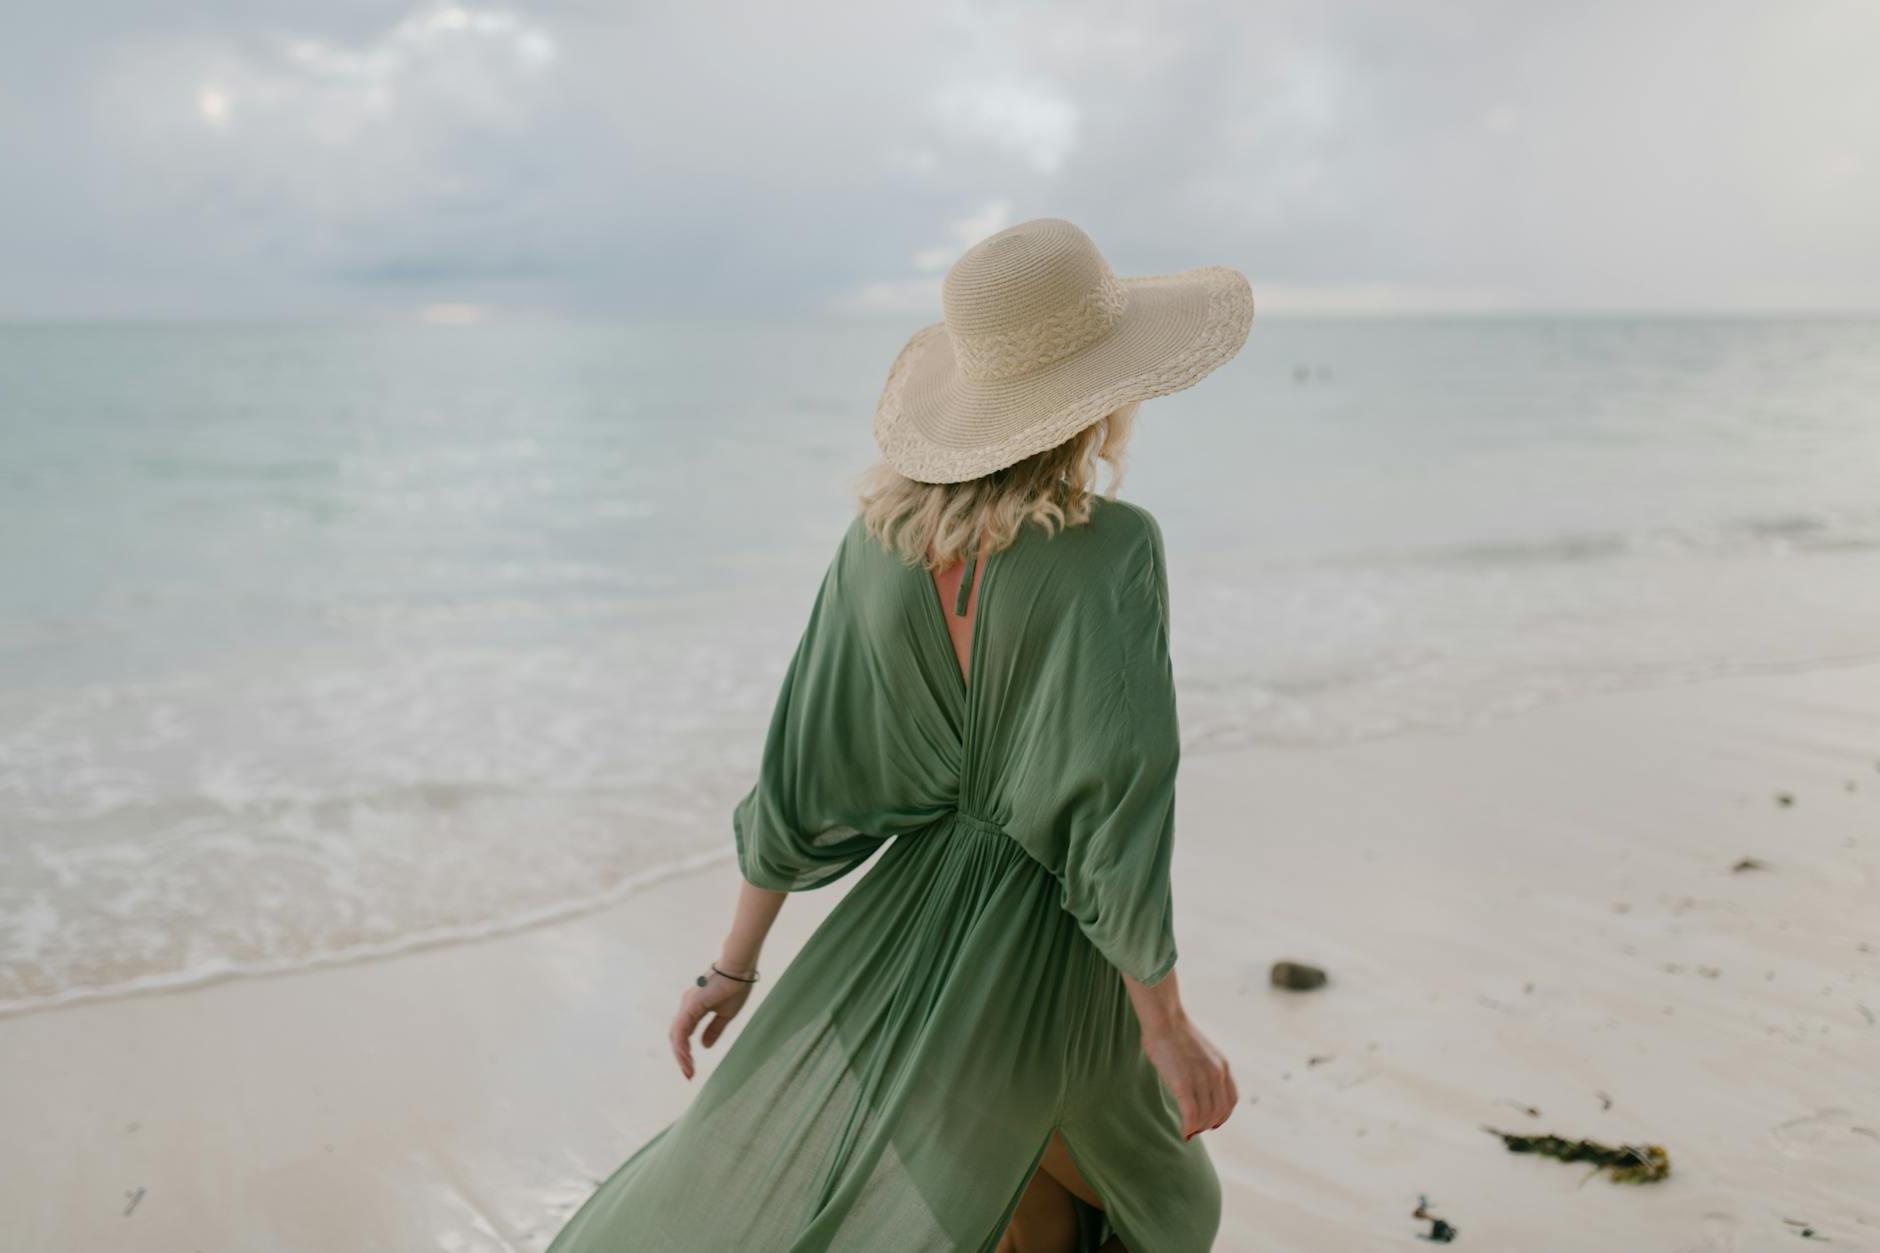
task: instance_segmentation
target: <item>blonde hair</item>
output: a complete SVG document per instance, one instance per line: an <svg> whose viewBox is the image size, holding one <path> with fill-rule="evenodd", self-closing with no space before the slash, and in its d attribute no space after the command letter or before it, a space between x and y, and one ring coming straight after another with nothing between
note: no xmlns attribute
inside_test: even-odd
<svg viewBox="0 0 1880 1253"><path fill-rule="evenodd" d="M1122 480L1124 452L1139 405L1132 401L1062 443L1008 467L962 482L937 484L908 479L883 462L864 475L859 498L866 531L908 563L939 572L962 560L976 535L984 538L989 553L1011 545L1025 521L1036 521L1049 533L1088 522L1101 462L1110 464L1110 484L1102 494L1112 499Z"/></svg>

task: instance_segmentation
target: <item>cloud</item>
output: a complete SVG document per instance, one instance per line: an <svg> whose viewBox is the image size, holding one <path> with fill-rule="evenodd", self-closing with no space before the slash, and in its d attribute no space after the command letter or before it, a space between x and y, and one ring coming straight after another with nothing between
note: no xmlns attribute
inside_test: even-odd
<svg viewBox="0 0 1880 1253"><path fill-rule="evenodd" d="M109 162L108 177L123 193L102 201L103 234L129 238L148 233L151 251L169 256L199 251L198 274L235 268L342 284L363 278L379 286L408 274L424 285L451 274L512 276L541 270L542 209L516 193L536 162L527 132L554 104L559 43L546 28L504 9L432 2L381 28L345 38L288 28L229 35L198 31L143 40L108 58L98 77L96 115L106 121L92 149ZM127 269L160 267L160 258L132 257Z"/></svg>
<svg viewBox="0 0 1880 1253"><path fill-rule="evenodd" d="M935 314L940 309L943 273L968 247L1014 223L1011 201L1002 198L989 201L978 209L943 223L944 242L915 249L909 263L922 276L866 282L835 297L829 304L833 310L846 313Z"/></svg>
<svg viewBox="0 0 1880 1253"><path fill-rule="evenodd" d="M462 303L649 312L842 308L936 311L936 281L962 248L1008 220L1063 215L1086 227L1121 273L1158 273L1214 261L1234 265L1301 307L1442 307L1485 302L1528 308L1871 308L1880 302L1880 164L1868 158L1880 92L1866 52L1880 37L1880 8L1842 5L1801 21L1787 7L1680 0L1633 8L1441 0L1412 8L1340 0L1207 1L1145 9L1131 0L1042 0L1019 7L964 0L917 8L819 0L782 5L605 7L582 0L427 0L389 11L353 0L203 0L182 10L118 0L37 8L0 42L0 313L333 311Z"/></svg>
<svg viewBox="0 0 1880 1253"><path fill-rule="evenodd" d="M1368 282L1316 283L1256 283L1254 297L1261 315L1325 315L1480 314L1506 312L1520 308L1519 295L1505 290L1452 288Z"/></svg>
<svg viewBox="0 0 1880 1253"><path fill-rule="evenodd" d="M528 81L546 71L558 57L558 44L547 31L507 11L436 2L412 12L378 36L356 45L315 37L291 37L252 70L277 109L302 115L312 133L324 142L340 144L356 139L365 128L390 124L403 104L419 110L447 110L455 121L512 126L526 113Z"/></svg>
<svg viewBox="0 0 1880 1253"><path fill-rule="evenodd" d="M958 144L978 144L1015 156L1041 174L1053 174L1059 171L1077 147L1079 111L1060 91L1043 82L963 82L946 84L934 97L934 111L941 134Z"/></svg>
<svg viewBox="0 0 1880 1253"><path fill-rule="evenodd" d="M941 301L942 280L939 276L867 282L837 296L829 302L830 311L847 314L923 315L937 317Z"/></svg>

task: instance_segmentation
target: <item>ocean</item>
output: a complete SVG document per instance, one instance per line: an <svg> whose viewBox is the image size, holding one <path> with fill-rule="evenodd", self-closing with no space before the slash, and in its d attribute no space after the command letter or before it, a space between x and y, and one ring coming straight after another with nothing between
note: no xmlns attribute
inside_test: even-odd
<svg viewBox="0 0 1880 1253"><path fill-rule="evenodd" d="M910 324L864 319L585 321L542 318L445 326L381 319L325 324L0 324L0 1012L236 974L290 969L485 934L615 901L676 870L730 855L729 810L750 782L776 685L868 462L873 398ZM1243 355L1197 389L1144 406L1121 494L1156 512L1168 543L1185 752L1267 744L1288 751L1473 725L1558 701L1732 673L1837 666L1880 657L1880 322L1577 318L1259 320Z"/></svg>

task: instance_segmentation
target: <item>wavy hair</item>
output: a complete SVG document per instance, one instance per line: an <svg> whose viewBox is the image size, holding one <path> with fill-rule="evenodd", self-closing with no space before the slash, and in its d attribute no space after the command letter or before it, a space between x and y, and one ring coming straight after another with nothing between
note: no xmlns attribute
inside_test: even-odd
<svg viewBox="0 0 1880 1253"><path fill-rule="evenodd" d="M1112 499L1122 480L1124 451L1140 405L1132 401L1064 442L1005 468L964 482L937 484L908 479L883 461L866 473L858 499L867 532L908 563L939 572L962 560L974 534L982 536L990 553L1011 545L1025 521L1037 521L1048 533L1087 522L1102 462L1110 466L1110 483L1101 494Z"/></svg>

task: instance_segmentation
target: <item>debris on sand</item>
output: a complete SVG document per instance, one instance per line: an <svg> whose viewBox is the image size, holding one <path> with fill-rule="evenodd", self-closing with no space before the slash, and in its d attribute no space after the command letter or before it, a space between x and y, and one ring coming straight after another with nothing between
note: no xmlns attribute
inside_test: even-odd
<svg viewBox="0 0 1880 1253"><path fill-rule="evenodd" d="M1273 964L1270 974L1270 981L1273 986L1295 991L1313 990L1324 986L1328 980L1326 972L1321 968L1303 963L1288 961L1278 961Z"/></svg>
<svg viewBox="0 0 1880 1253"><path fill-rule="evenodd" d="M1613 1098L1608 1094L1602 1090L1596 1090L1595 1095L1601 1102L1602 1111L1606 1111L1611 1109L1613 1105Z"/></svg>
<svg viewBox="0 0 1880 1253"><path fill-rule="evenodd" d="M1458 1231L1452 1224L1430 1213L1431 1204L1426 1196L1419 1195L1417 1208L1413 1212L1413 1218L1429 1221L1432 1225L1428 1233L1418 1233L1418 1238L1435 1243L1449 1243L1455 1241Z"/></svg>
<svg viewBox="0 0 1880 1253"><path fill-rule="evenodd" d="M1778 806L1785 807L1792 807L1795 803L1795 796L1791 793L1776 793L1775 800Z"/></svg>
<svg viewBox="0 0 1880 1253"><path fill-rule="evenodd" d="M123 1212L123 1216L127 1217L131 1216L146 1195L146 1187L140 1186L135 1189L126 1191L127 1204Z"/></svg>
<svg viewBox="0 0 1880 1253"><path fill-rule="evenodd" d="M1785 1217L1782 1221L1795 1230L1797 1235L1804 1239L1813 1240L1821 1242L1832 1242L1829 1238L1820 1234L1809 1223Z"/></svg>
<svg viewBox="0 0 1880 1253"><path fill-rule="evenodd" d="M1604 1169L1614 1183L1647 1183L1661 1181L1670 1175L1669 1157L1665 1149L1656 1145L1630 1145L1610 1146L1589 1139L1571 1140L1555 1135L1529 1135L1505 1132L1485 1126L1484 1130L1502 1139L1509 1151L1516 1153L1532 1153L1565 1162L1587 1162L1593 1164L1595 1174Z"/></svg>
<svg viewBox="0 0 1880 1253"><path fill-rule="evenodd" d="M1733 872L1739 873L1749 871L1764 870L1769 868L1768 863L1758 858L1751 856L1745 856L1736 862L1731 868Z"/></svg>

